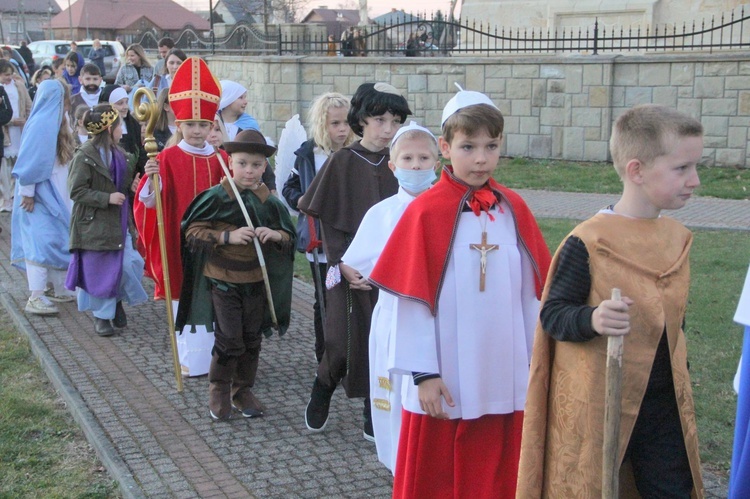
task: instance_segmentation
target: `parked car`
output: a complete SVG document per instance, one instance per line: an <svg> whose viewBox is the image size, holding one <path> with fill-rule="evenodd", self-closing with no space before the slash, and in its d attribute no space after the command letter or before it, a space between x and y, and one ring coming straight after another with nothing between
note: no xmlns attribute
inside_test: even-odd
<svg viewBox="0 0 750 499"><path fill-rule="evenodd" d="M100 40L102 47L105 51L104 66L105 64L105 74L103 78L106 83L114 83L118 71L124 57L124 49L119 41ZM91 62L89 55L93 47L93 40L77 41L78 49L85 59L87 63Z"/></svg>
<svg viewBox="0 0 750 499"><path fill-rule="evenodd" d="M70 42L63 40L42 40L29 43L28 46L31 51L36 66L40 67L44 65L51 65L54 60L62 58L70 51Z"/></svg>

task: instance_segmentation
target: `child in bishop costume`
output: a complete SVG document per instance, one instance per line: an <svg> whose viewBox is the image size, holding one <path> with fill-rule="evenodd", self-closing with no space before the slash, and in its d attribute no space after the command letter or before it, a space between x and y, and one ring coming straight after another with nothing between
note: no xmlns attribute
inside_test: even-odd
<svg viewBox="0 0 750 499"><path fill-rule="evenodd" d="M267 145L264 137L256 129L239 132L234 141L224 143L225 150L230 154L229 163L240 200L236 196L226 176L219 185L200 194L186 211L182 224L184 276L182 293L176 321L178 328L186 324L201 324L210 328L215 320L215 344L209 371L209 415L215 420L230 419L232 405L246 418L262 417L264 408L252 392L258 367L263 331L270 335L270 317L261 263L252 239L259 239L269 279L280 335L288 329L291 307L295 229L286 207L261 180L269 157L275 153L275 148ZM239 203L243 203L252 222L252 228L248 226Z"/></svg>
<svg viewBox="0 0 750 499"><path fill-rule="evenodd" d="M700 182L696 169L703 151L702 123L673 109L657 105L641 105L624 112L615 122L610 142L614 166L624 185L621 200L576 227L557 249L548 278L534 344L519 471L518 498L560 497L599 498L602 494L602 455L607 347L607 335L624 335L622 366L622 390L618 464L621 497L703 497L696 423L683 328L689 285L689 253L693 234L676 220L660 215L662 210L682 208ZM621 289L622 300L610 300L612 287Z"/></svg>
<svg viewBox="0 0 750 499"><path fill-rule="evenodd" d="M354 239L342 258L341 271L349 281L358 277L368 278L390 235L407 206L418 196L429 189L436 178L435 171L439 164L437 139L429 130L412 121L409 125L401 127L391 142L389 167L399 181L399 193L375 205L366 213ZM397 298L387 293L381 293L373 311L369 342L370 390L373 430L379 459L392 472L395 468L395 460L401 421L401 388L403 375L388 372L389 346L392 330L393 309Z"/></svg>
<svg viewBox="0 0 750 499"><path fill-rule="evenodd" d="M517 467L531 347L540 296L549 261L549 252L531 211L518 195L491 178L499 160L504 117L488 97L478 92L460 91L444 107L442 122L443 134L438 141L443 156L452 162L444 167L439 182L409 205L396 226L370 277L371 283L396 297L388 371L412 377L402 387L403 412L393 491L394 497L512 497L515 493Z"/></svg>
<svg viewBox="0 0 750 499"><path fill-rule="evenodd" d="M145 166L145 175L138 186L134 209L134 217L145 252L146 268L147 275L155 281L155 299L165 299L165 289L156 218L155 197L149 175L159 173L160 181L171 295L175 315L182 285L182 266L180 250L180 224L186 209L199 193L219 183L224 174L217 155L216 149L206 142L220 101L220 86L204 61L196 57L190 57L177 70L169 94L169 101L183 138L177 145L165 148L156 158L148 161ZM208 373L215 336L202 327L193 330L177 331L178 352L183 374L190 376L198 376Z"/></svg>
<svg viewBox="0 0 750 499"><path fill-rule="evenodd" d="M319 364L305 415L306 426L311 432L323 431L328 421L330 401L337 384L342 383L349 398L364 397L364 438L374 440L370 415L368 358L367 347L372 310L379 294L361 277L352 282L341 278L338 264L353 238L365 213L375 204L397 193L399 183L388 168L389 154L388 145L410 111L406 100L393 86L383 83L365 83L359 87L352 98L347 120L353 132L363 139L340 149L330 157L298 202L299 211L320 221L324 248L329 266L326 297L325 351Z"/></svg>

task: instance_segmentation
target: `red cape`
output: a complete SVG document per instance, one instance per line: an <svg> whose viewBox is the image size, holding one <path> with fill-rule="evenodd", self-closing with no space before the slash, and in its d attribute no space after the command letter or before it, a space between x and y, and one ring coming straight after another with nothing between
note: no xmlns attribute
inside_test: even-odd
<svg viewBox="0 0 750 499"><path fill-rule="evenodd" d="M201 192L219 183L224 174L216 154L205 156L191 154L184 151L177 146L172 146L162 151L158 156L162 186L161 194L170 285L172 299L179 299L182 282L182 267L180 247L180 224L185 211L196 196ZM138 246L145 259L145 274L155 281L155 299L165 299L165 290L155 208L146 208L136 195L133 208L135 221L139 236ZM143 177L136 192L139 194L147 177ZM221 151L226 163L226 153Z"/></svg>
<svg viewBox="0 0 750 499"><path fill-rule="evenodd" d="M455 177L449 167L444 167L439 182L415 199L408 207L396 226L370 277L374 285L398 296L421 302L428 306L433 316L437 313L436 308L445 273L449 253L452 247L461 212L472 192L472 188ZM514 219L520 247L530 257L535 273L536 295L540 299L551 260L549 250L533 215L521 197L513 191L491 179L488 183L491 189L510 205L510 212Z"/></svg>

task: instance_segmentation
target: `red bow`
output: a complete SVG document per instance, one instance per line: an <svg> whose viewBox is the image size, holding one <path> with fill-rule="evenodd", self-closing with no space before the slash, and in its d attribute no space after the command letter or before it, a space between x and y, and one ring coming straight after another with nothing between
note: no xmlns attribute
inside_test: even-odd
<svg viewBox="0 0 750 499"><path fill-rule="evenodd" d="M488 186L486 186L474 191L468 201L469 206L474 214L479 217L481 211L485 211L488 215L489 221L494 221L495 219L493 215L488 212L497 203L497 199L494 193ZM502 209L500 209L500 210L502 214Z"/></svg>

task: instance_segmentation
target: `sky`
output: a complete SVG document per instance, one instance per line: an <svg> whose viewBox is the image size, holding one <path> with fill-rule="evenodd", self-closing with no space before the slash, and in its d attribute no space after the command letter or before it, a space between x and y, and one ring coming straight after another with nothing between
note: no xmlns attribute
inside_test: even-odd
<svg viewBox="0 0 750 499"><path fill-rule="evenodd" d="M430 13L439 9L446 13L450 4L450 0L410 0L406 2L403 0L368 0L368 8L371 17L375 17L390 11L393 8L403 8L409 12L426 12ZM344 8L353 8L358 9L359 4L358 0L311 0L303 11L303 15L313 8L324 6L334 9L344 5ZM192 10L208 10L209 0L174 0ZM460 7L460 1L457 10L456 15ZM409 9L404 8L406 3Z"/></svg>

